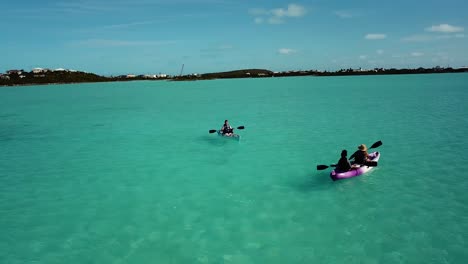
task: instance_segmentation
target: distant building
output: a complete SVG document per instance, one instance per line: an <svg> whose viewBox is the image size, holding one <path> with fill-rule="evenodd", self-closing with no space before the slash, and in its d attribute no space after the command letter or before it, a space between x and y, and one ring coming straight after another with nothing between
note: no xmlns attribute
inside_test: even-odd
<svg viewBox="0 0 468 264"><path fill-rule="evenodd" d="M11 74L15 74L19 75L23 73L23 70L8 70L6 73L10 75Z"/></svg>
<svg viewBox="0 0 468 264"><path fill-rule="evenodd" d="M58 68L53 71L58 72L63 72L68 70L62 68Z"/></svg>
<svg viewBox="0 0 468 264"><path fill-rule="evenodd" d="M133 74L129 74L125 76L127 77L125 78L134 78L137 76Z"/></svg>
<svg viewBox="0 0 468 264"><path fill-rule="evenodd" d="M10 78L9 76L4 74L0 74L0 79L7 80L11 79Z"/></svg>
<svg viewBox="0 0 468 264"><path fill-rule="evenodd" d="M32 72L36 74L38 73L42 73L48 71L46 69L40 68L34 68L33 67Z"/></svg>

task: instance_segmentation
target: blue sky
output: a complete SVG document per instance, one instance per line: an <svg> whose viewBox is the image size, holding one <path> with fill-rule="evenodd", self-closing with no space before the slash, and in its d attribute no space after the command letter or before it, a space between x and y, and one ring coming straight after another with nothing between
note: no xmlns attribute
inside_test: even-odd
<svg viewBox="0 0 468 264"><path fill-rule="evenodd" d="M1 1L0 6L0 72L17 68L29 70L35 67L76 69L105 75L132 73L136 74L157 73L177 74L185 63L184 73L200 73L233 70L247 68L263 68L275 71L309 69L332 70L343 68L405 67L468 66L468 34L464 31L468 26L468 1L463 0L418 0L368 1L320 0L313 1L207 0L45 0L41 1L24 0L20 1Z"/></svg>

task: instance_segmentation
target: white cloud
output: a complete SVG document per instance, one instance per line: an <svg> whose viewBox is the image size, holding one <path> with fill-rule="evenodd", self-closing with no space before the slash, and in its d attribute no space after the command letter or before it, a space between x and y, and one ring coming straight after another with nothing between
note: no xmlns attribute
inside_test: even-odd
<svg viewBox="0 0 468 264"><path fill-rule="evenodd" d="M267 20L269 24L283 24L284 22L284 20L282 18L273 16L274 17L271 17Z"/></svg>
<svg viewBox="0 0 468 264"><path fill-rule="evenodd" d="M448 52L438 52L434 55L441 56L447 56L448 54Z"/></svg>
<svg viewBox="0 0 468 264"><path fill-rule="evenodd" d="M463 32L464 30L464 28L462 27L454 26L447 24L441 24L439 25L434 25L425 29L426 31L433 32L448 33L452 33Z"/></svg>
<svg viewBox="0 0 468 264"><path fill-rule="evenodd" d="M366 55L361 55L360 54L359 59L363 60L367 59L368 56Z"/></svg>
<svg viewBox="0 0 468 264"><path fill-rule="evenodd" d="M376 52L377 54L382 55L384 52L384 50L380 49L379 48Z"/></svg>
<svg viewBox="0 0 468 264"><path fill-rule="evenodd" d="M138 22L132 22L123 24L119 24L107 25L100 27L103 29L114 29L127 28L135 26L139 26L153 24L156 22L154 21L142 21Z"/></svg>
<svg viewBox="0 0 468 264"><path fill-rule="evenodd" d="M365 39L370 40L379 40L384 39L388 36L385 34L367 34L365 37Z"/></svg>
<svg viewBox="0 0 468 264"><path fill-rule="evenodd" d="M254 22L257 24L261 24L265 21L263 20L265 19L258 17L254 19Z"/></svg>
<svg viewBox="0 0 468 264"><path fill-rule="evenodd" d="M335 11L334 14L341 18L352 18L353 16L349 11L343 10L338 10L340 11Z"/></svg>
<svg viewBox="0 0 468 264"><path fill-rule="evenodd" d="M232 45L226 44L227 45L222 45L218 47L218 50L224 50L233 49L233 46Z"/></svg>
<svg viewBox="0 0 468 264"><path fill-rule="evenodd" d="M288 9L279 8L271 10L271 11L274 16L281 17L301 17L305 15L307 11L306 10L305 8L299 5L295 4L289 4L287 8Z"/></svg>
<svg viewBox="0 0 468 264"><path fill-rule="evenodd" d="M353 18L361 15L355 10L338 10L333 12L333 14L334 14L340 18L345 19Z"/></svg>
<svg viewBox="0 0 468 264"><path fill-rule="evenodd" d="M87 40L79 41L72 44L83 46L98 47L114 47L135 46L155 46L171 44L177 43L174 41L135 41L108 39L89 39Z"/></svg>
<svg viewBox="0 0 468 264"><path fill-rule="evenodd" d="M268 10L260 8L249 9L249 14L256 16L255 23L260 24L265 21L270 24L281 24L285 23L285 18L295 17L295 18L304 16L307 12L306 8L302 6L295 4L290 4L285 8L279 8Z"/></svg>
<svg viewBox="0 0 468 264"><path fill-rule="evenodd" d="M411 56L415 57L419 57L424 55L424 53L418 52L413 52L412 51Z"/></svg>
<svg viewBox="0 0 468 264"><path fill-rule="evenodd" d="M114 5L108 5L104 3L95 2L91 1L78 1L74 2L58 2L54 4L59 8L63 8L65 10L76 10L95 11L104 12L113 11L117 9L123 5L118 3Z"/></svg>
<svg viewBox="0 0 468 264"><path fill-rule="evenodd" d="M434 39L433 36L427 35L422 35L418 34L420 35L414 35L402 38L402 41L407 42L424 42L429 41Z"/></svg>
<svg viewBox="0 0 468 264"><path fill-rule="evenodd" d="M278 53L285 55L289 55L297 52L296 50L288 48L280 48L278 51Z"/></svg>
<svg viewBox="0 0 468 264"><path fill-rule="evenodd" d="M454 35L439 35L434 37L436 38L434 39L448 39L453 38L456 36Z"/></svg>
<svg viewBox="0 0 468 264"><path fill-rule="evenodd" d="M440 40L444 40L456 38L464 38L464 34L441 34L437 35L425 34L417 34L419 35L414 35L406 37L401 39L403 42L427 42Z"/></svg>

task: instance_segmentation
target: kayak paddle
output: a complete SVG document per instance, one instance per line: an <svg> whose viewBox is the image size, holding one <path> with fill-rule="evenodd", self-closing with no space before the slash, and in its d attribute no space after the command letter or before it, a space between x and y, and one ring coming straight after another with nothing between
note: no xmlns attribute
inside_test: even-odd
<svg viewBox="0 0 468 264"><path fill-rule="evenodd" d="M369 149L377 148L384 144L380 140L372 144L372 145ZM317 165L317 170L323 170L328 168L329 167L334 167L337 165L333 164L335 165L326 166L328 165ZM377 166L377 162L373 161L369 161L364 164L366 166L373 167Z"/></svg>
<svg viewBox="0 0 468 264"><path fill-rule="evenodd" d="M322 170L326 169L330 167L335 167L337 166L333 164L329 166L325 165L317 165L317 170Z"/></svg>
<svg viewBox="0 0 468 264"><path fill-rule="evenodd" d="M214 130L209 130L209 133L214 133L218 131L219 130L216 130L212 129ZM244 127L246 126L240 126L236 128L239 129L241 130L246 128Z"/></svg>
<svg viewBox="0 0 468 264"><path fill-rule="evenodd" d="M369 149L375 148L379 147L383 144L382 141L378 140L380 141L375 142Z"/></svg>

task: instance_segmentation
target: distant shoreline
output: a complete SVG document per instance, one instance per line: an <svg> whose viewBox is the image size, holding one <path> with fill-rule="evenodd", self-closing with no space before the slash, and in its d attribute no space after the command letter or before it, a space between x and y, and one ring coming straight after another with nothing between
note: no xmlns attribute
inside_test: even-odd
<svg viewBox="0 0 468 264"><path fill-rule="evenodd" d="M332 72L312 70L304 71L297 71L275 72L263 69L246 69L226 72L222 72L201 74L194 74L179 76L172 76L164 75L164 77L156 77L156 75L124 75L116 77L106 77L95 74L75 71L49 71L39 74L32 72L25 72L22 70L12 70L0 75L0 87L28 86L43 85L75 84L86 83L110 82L133 81L140 81L144 80L151 81L159 81L163 80L174 81L187 81L208 80L223 79L256 78L286 77L309 76L321 77L340 76L387 75L422 74L459 73L468 73L468 67L458 68L444 68L437 67L433 68L401 69L389 69L377 68L372 70L352 69L344 69Z"/></svg>
<svg viewBox="0 0 468 264"><path fill-rule="evenodd" d="M298 71L274 72L266 70L256 69L232 71L228 72L212 73L197 75L176 76L170 80L177 81L209 80L216 79L249 78L281 77L313 76L319 77L340 76L386 75L424 74L456 73L468 72L468 68L459 68L455 69L451 68L443 68L437 67L426 69L427 68L407 69L388 69L378 68L372 70L352 69L344 69L334 72L310 70L308 71Z"/></svg>

